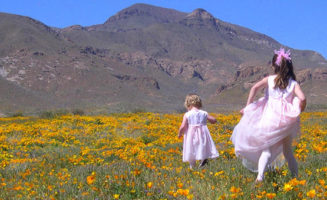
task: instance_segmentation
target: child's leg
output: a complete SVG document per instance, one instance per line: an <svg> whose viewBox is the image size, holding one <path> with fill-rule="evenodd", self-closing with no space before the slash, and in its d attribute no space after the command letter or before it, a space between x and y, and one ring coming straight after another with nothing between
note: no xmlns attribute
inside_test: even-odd
<svg viewBox="0 0 327 200"><path fill-rule="evenodd" d="M208 159L205 159L201 160L199 167L201 167L199 168L206 166L204 165L208 164Z"/></svg>
<svg viewBox="0 0 327 200"><path fill-rule="evenodd" d="M196 160L192 160L194 161L189 161L190 165L190 169L194 169L196 164Z"/></svg>
<svg viewBox="0 0 327 200"><path fill-rule="evenodd" d="M269 149L265 149L267 150L263 150L259 159L258 164L258 172L257 181L262 181L264 177L264 173L267 167L267 165L271 156L271 153Z"/></svg>
<svg viewBox="0 0 327 200"><path fill-rule="evenodd" d="M298 166L295 158L292 151L292 138L293 137L289 136L283 140L283 152L284 156L286 159L288 163L288 166L291 172L292 176L297 176L298 174Z"/></svg>

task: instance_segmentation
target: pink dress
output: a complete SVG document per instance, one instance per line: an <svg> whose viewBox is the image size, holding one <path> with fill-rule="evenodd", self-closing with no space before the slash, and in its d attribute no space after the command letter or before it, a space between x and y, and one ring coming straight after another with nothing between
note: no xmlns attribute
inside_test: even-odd
<svg viewBox="0 0 327 200"><path fill-rule="evenodd" d="M268 76L268 87L266 91L265 97L260 98L259 100L248 105L244 110L244 115L234 129L231 139L235 148L235 154L242 159L243 165L252 171L256 172L260 155L263 150L269 149L271 153L271 159L269 160L268 167L279 167L285 162L282 155L283 149L283 139L289 136L293 138L300 132L300 123L299 118L300 112L299 99L295 97L294 90L296 84L299 84L294 80L289 80L289 83L286 89L282 90L274 88L276 75Z"/></svg>
<svg viewBox="0 0 327 200"><path fill-rule="evenodd" d="M207 126L207 119L208 113L204 111L200 110L193 109L184 114L188 121L188 130L184 133L183 148L183 162L192 162L198 160L203 160L209 158L214 158L219 156Z"/></svg>

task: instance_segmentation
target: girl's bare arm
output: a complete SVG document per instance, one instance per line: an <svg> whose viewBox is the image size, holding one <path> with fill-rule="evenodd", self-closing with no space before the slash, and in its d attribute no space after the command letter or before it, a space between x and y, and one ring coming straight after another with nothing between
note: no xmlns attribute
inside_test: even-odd
<svg viewBox="0 0 327 200"><path fill-rule="evenodd" d="M306 98L304 94L301 89L300 85L298 84L296 84L295 87L294 91L295 95L299 98L300 102L300 106L301 112L303 112L306 106Z"/></svg>
<svg viewBox="0 0 327 200"><path fill-rule="evenodd" d="M213 124L217 122L217 121L213 116L209 115L208 114L207 118L209 122Z"/></svg>
<svg viewBox="0 0 327 200"><path fill-rule="evenodd" d="M181 138L179 137L183 137L182 136L187 129L188 127L188 122L186 116L184 115L182 123L179 129L178 137Z"/></svg>
<svg viewBox="0 0 327 200"><path fill-rule="evenodd" d="M247 105L248 105L253 102L253 100L256 95L257 91L268 86L268 77L266 77L264 78L253 85L250 91L249 96L247 102L246 106Z"/></svg>
<svg viewBox="0 0 327 200"><path fill-rule="evenodd" d="M253 85L251 89L247 100L247 104L245 105L248 105L253 102L254 98L256 95L258 90L259 90L268 86L268 77L266 77L264 78ZM244 110L244 108L239 112L242 114L243 114Z"/></svg>

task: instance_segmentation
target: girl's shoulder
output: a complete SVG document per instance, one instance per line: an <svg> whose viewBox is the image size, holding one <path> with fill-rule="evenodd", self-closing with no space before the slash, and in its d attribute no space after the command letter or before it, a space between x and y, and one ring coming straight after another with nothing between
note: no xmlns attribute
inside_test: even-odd
<svg viewBox="0 0 327 200"><path fill-rule="evenodd" d="M296 80L290 79L289 84L289 88L292 90L294 90L295 87L298 83Z"/></svg>
<svg viewBox="0 0 327 200"><path fill-rule="evenodd" d="M195 110L191 109L193 110L189 110L189 111L185 113L186 118L187 117L194 114L198 114L199 113L204 115L208 115L209 114L205 111L200 109Z"/></svg>
<svg viewBox="0 0 327 200"><path fill-rule="evenodd" d="M191 111L190 109L189 111L188 111L183 115L186 117L190 116L192 112Z"/></svg>
<svg viewBox="0 0 327 200"><path fill-rule="evenodd" d="M268 82L274 81L277 76L276 74L272 75L269 75L268 78Z"/></svg>
<svg viewBox="0 0 327 200"><path fill-rule="evenodd" d="M269 88L274 87L275 83L275 81L274 81L277 75L270 75L267 77L268 81L268 87L271 87Z"/></svg>
<svg viewBox="0 0 327 200"><path fill-rule="evenodd" d="M208 112L203 110L199 110L200 112L206 115L208 115Z"/></svg>
<svg viewBox="0 0 327 200"><path fill-rule="evenodd" d="M276 85L275 84L275 77L276 79L277 75L271 75L269 76L268 77L268 84L272 86ZM297 81L293 80L295 79L290 79L289 82L288 87L292 87L297 84L298 84Z"/></svg>
<svg viewBox="0 0 327 200"><path fill-rule="evenodd" d="M293 79L291 79L290 81L290 85L291 84L295 85L299 83L295 80Z"/></svg>
<svg viewBox="0 0 327 200"><path fill-rule="evenodd" d="M208 116L208 112L200 109L196 112L199 114L201 115L199 116L206 117Z"/></svg>

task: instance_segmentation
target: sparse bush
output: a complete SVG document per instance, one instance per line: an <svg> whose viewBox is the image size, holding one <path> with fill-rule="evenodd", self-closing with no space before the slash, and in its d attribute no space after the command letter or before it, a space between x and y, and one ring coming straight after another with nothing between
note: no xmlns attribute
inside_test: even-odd
<svg viewBox="0 0 327 200"><path fill-rule="evenodd" d="M44 118L54 118L56 116L54 112L52 111L44 111L40 113L39 116L39 117Z"/></svg>
<svg viewBox="0 0 327 200"><path fill-rule="evenodd" d="M58 110L54 111L44 111L39 114L39 117L42 118L54 118L59 116L66 115L69 113L67 110Z"/></svg>
<svg viewBox="0 0 327 200"><path fill-rule="evenodd" d="M19 112L14 113L9 116L13 117L22 117L25 115L23 113L19 111Z"/></svg>
<svg viewBox="0 0 327 200"><path fill-rule="evenodd" d="M307 111L311 111L326 110L327 109L327 105L325 104L309 104L306 109Z"/></svg>
<svg viewBox="0 0 327 200"><path fill-rule="evenodd" d="M80 115L81 116L85 114L83 110L81 109L74 109L72 112L72 114L76 115Z"/></svg>
<svg viewBox="0 0 327 200"><path fill-rule="evenodd" d="M143 113L147 112L146 109L142 108L136 108L132 110L131 113Z"/></svg>

